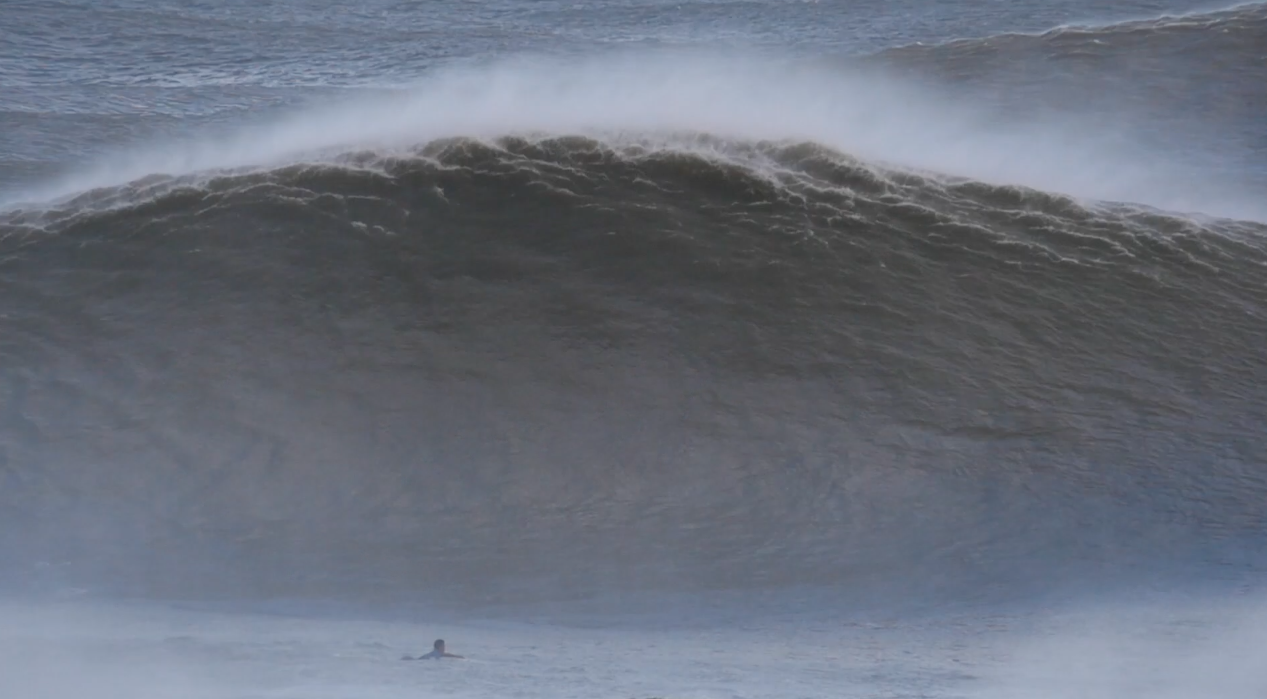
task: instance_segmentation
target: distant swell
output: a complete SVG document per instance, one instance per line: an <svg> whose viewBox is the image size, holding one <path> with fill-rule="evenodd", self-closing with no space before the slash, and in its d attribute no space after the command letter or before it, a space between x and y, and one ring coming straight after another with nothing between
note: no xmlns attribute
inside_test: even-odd
<svg viewBox="0 0 1267 699"><path fill-rule="evenodd" d="M1028 68L1036 68L1028 60L1042 58L1053 62L1053 71L1069 70L1072 66L1081 69L1084 77L1105 77L1117 72L1135 72L1141 76L1160 66L1159 61L1166 60L1170 68L1185 66L1189 71L1203 71L1215 78L1217 71L1210 71L1212 62L1225 70L1260 69L1253 58L1267 33L1267 3L1256 3L1218 11L1137 20L1101 25L1073 25L1058 27L1039 34L1004 34L986 37L958 39L938 45L913 45L882 51L878 55L893 60L904 60L911 64L920 63L982 78L982 71L1013 72L1018 67L999 60L1005 58L1026 60Z"/></svg>
<svg viewBox="0 0 1267 699"><path fill-rule="evenodd" d="M989 580L1049 584L1090 571L1114 575L1177 561L1244 562L1264 530L1267 387L1267 227L1251 223L1187 218L1127 205L1087 205L1041 192L877 168L811 143L734 142L694 136L691 150L570 138L437 141L408 154L351 153L330 164L184 179L158 178L86 193L55 208L9 212L0 219L0 538L8 586L92 585L173 595L333 594L358 596L580 594L597 586L756 586L811 583L987 590Z"/></svg>
<svg viewBox="0 0 1267 699"><path fill-rule="evenodd" d="M1052 110L1077 112L1101 128L1110 129L1128 123L1148 137L1150 145L1182 156L1201 166L1253 172L1258 189L1267 186L1267 136L1261 116L1267 108L1267 67L1262 58L1262 47L1267 45L1267 4L1254 3L1223 10L1091 26L1064 26L1039 34L1010 34L957 40L938 45L912 45L879 52L868 60L920 77L970 90L973 100L1000 105L1015 118L1038 118Z"/></svg>

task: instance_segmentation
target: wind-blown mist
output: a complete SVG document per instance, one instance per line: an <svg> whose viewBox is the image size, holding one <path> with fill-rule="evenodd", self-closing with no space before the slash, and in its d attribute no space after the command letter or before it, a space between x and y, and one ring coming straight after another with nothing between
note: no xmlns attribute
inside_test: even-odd
<svg viewBox="0 0 1267 699"><path fill-rule="evenodd" d="M441 69L407 89L368 92L350 100L264 121L205 141L174 142L113 155L51 188L24 195L45 198L123 182L157 173L181 175L222 168L276 166L365 148L398 149L450 137L491 138L508 135L585 135L617 144L632 141L693 152L701 148L694 134L741 140L810 141L868 161L922 169L1000 184L1017 184L1091 199L1133 201L1173 210L1192 210L1235 217L1262 218L1261 200L1225 179L1198 171L1137 139L1131 123L1069 108L1001 123L996 112L947 89L873 68L814 64L786 57L645 51L567 60L520 57L477 66Z"/></svg>

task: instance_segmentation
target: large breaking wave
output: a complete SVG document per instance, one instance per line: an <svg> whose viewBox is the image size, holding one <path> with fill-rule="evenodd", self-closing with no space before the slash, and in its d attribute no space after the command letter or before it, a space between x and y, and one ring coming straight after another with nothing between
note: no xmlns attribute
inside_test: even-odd
<svg viewBox="0 0 1267 699"><path fill-rule="evenodd" d="M9 587L74 586L172 596L295 594L367 598L583 594L596 589L828 584L895 594L919 589L979 595L1168 571L1180 577L1261 564L1267 413L1267 244L1256 201L1197 171L1134 158L1144 151L1051 121L997 130L973 110L879 80L782 73L783 68L645 59L548 72L535 65L450 73L419 90L286 121L202 148L164 146L60 184L54 203L10 206L0 217L0 550Z"/></svg>
<svg viewBox="0 0 1267 699"><path fill-rule="evenodd" d="M730 158L568 139L435 142L409 156L348 155L342 162L147 186L165 190L124 205L116 189L86 195L53 212L11 213L4 221L5 548L9 556L70 561L123 584L186 594L224 590L401 594L450 582L469 592L548 582L557 586L820 582L982 582L1126 568L1193 555L1218 558L1260 536L1266 487L1258 417L1265 413L1263 227L1255 223L1193 221L1127 205L1090 207L1042 192L879 169L814 144L713 143Z"/></svg>

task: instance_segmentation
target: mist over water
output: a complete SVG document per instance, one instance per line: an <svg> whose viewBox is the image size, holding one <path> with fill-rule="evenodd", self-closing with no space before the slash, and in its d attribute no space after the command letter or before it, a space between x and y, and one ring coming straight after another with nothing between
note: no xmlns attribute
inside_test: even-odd
<svg viewBox="0 0 1267 699"><path fill-rule="evenodd" d="M1136 19L1112 22L1074 5L881 9L820 3L650 3L436 5L425 21L395 6L138 6L124 2L6 5L0 19L22 53L0 54L0 587L17 601L0 609L0 692L34 696L588 696L1259 696L1267 457L1267 280L1265 4L1208 10L1154 3L1119 8ZM471 663L400 663L446 636Z"/></svg>
<svg viewBox="0 0 1267 699"><path fill-rule="evenodd" d="M1196 167L1179 153L1147 143L1131 123L1068 107L1005 122L970 94L957 98L955 90L874 67L845 64L827 66L779 54L626 51L568 59L521 56L476 66L444 68L406 88L373 92L265 120L203 141L178 140L127 151L81 167L56 185L17 195L42 199L126 182L155 174L182 175L223 168L272 167L367 148L395 150L450 137L491 138L508 135L584 135L618 144L627 141L724 158L734 155L715 140L810 141L867 161L1067 194L1090 200L1132 201L1164 209L1254 219L1264 217L1259 189L1225 173Z"/></svg>

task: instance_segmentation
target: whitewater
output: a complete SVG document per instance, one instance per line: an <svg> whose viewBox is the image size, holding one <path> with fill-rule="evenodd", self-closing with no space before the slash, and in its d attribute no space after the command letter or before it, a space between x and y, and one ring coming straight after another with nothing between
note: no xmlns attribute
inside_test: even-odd
<svg viewBox="0 0 1267 699"><path fill-rule="evenodd" d="M1260 697L1267 689L1263 645L1267 606L1267 276L1267 6L1132 2L1107 11L1071 0L1034 4L606 0L483 3L169 2L15 0L0 5L0 695L32 697L657 697ZM441 637L462 660L408 662Z"/></svg>
<svg viewBox="0 0 1267 699"><path fill-rule="evenodd" d="M766 620L758 630L659 618L659 628L610 620L606 628L490 619L457 623L445 617L422 623L317 618L62 603L6 607L1 687L7 694L43 698L77 696L132 698L498 696L547 697L755 697L822 696L897 697L960 696L983 697L1258 697L1264 685L1256 647L1262 643L1262 607L1240 598L1215 605L1172 607L1163 612L1138 603L1064 613L1018 614L1004 610L940 616L913 622L890 618ZM400 662L401 654L420 654L430 634L462 639L465 661Z"/></svg>

